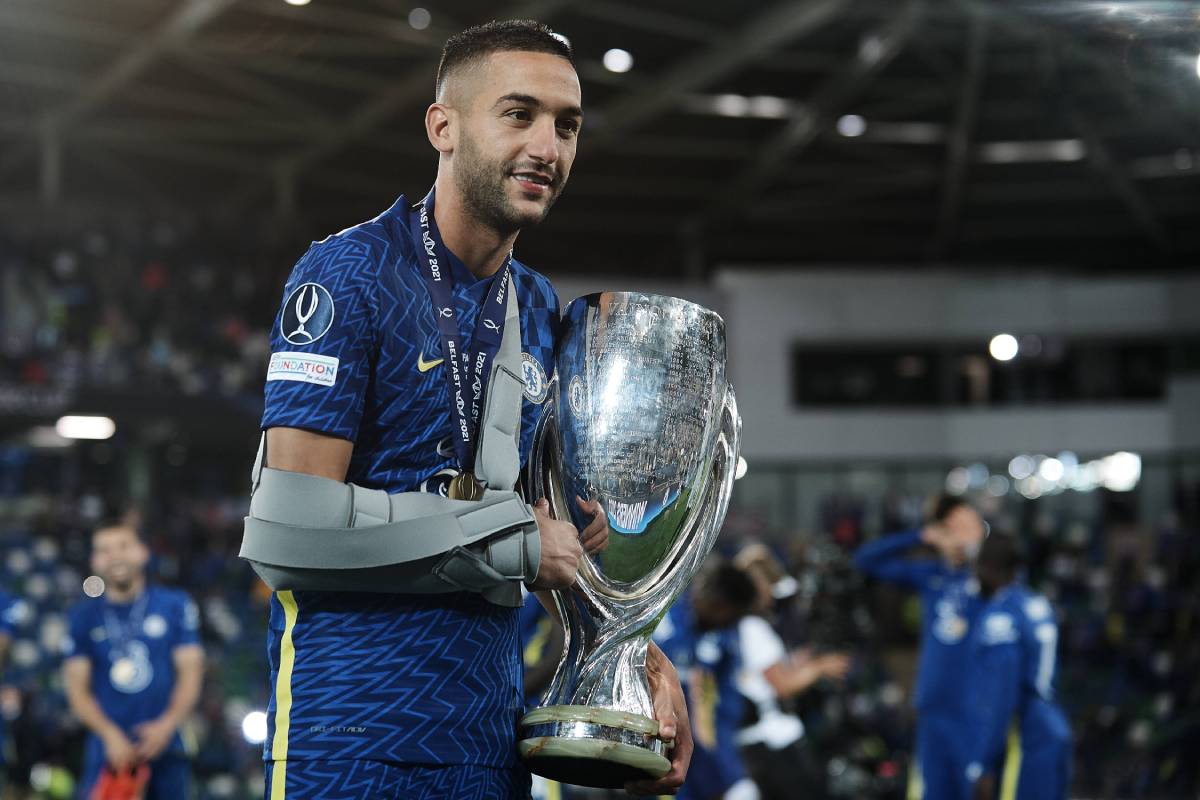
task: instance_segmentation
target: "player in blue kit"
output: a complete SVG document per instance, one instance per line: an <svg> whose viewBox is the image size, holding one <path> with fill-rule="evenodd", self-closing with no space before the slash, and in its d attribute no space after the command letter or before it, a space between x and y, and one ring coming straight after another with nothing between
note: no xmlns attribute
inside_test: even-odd
<svg viewBox="0 0 1200 800"><path fill-rule="evenodd" d="M689 590L675 602L655 631L654 638L677 666L684 678L695 740L695 750L687 781L678 794L686 800L757 800L760 793L744 768L738 749L737 734L744 712L744 701L737 684L742 662L737 624L752 608L757 598L757 589L749 575L733 565L716 561L707 564L695 578Z"/></svg>
<svg viewBox="0 0 1200 800"><path fill-rule="evenodd" d="M150 553L131 525L124 522L103 523L92 535L92 570L105 581L101 596L83 600L69 611L69 634L63 667L64 686L71 710L89 730L78 794L82 800L88 799L105 766L117 773L148 763L150 771L145 800L172 800L187 796L191 773L178 728L198 701L203 675L203 652L198 638L199 618L195 604L181 591L146 584L144 570Z"/></svg>
<svg viewBox="0 0 1200 800"><path fill-rule="evenodd" d="M971 684L977 712L969 731L970 757L965 777L974 784L974 800L1066 800L1070 786L1071 736L1068 720L1053 699L1058 633L1054 612L1049 602L1016 581L1022 554L1013 536L993 535L984 543L975 569L986 602L971 640Z"/></svg>
<svg viewBox="0 0 1200 800"><path fill-rule="evenodd" d="M917 715L916 748L917 769L911 773L909 800L962 800L970 790L964 777L966 761L964 730L969 724L971 692L967 682L968 636L981 604L977 586L968 566L986 535L986 526L979 514L961 497L945 496L936 502L930 522L921 529L888 535L860 547L854 558L856 566L870 576L919 591L922 610L922 629L915 701ZM940 557L936 559L911 559L908 552L923 544L933 547Z"/></svg>
<svg viewBox="0 0 1200 800"><path fill-rule="evenodd" d="M265 432L242 552L274 588L269 626L272 695L266 749L268 798L283 798L525 798L530 776L517 759L515 728L523 707L518 588L566 588L574 582L579 559L607 542L606 515L592 499L576 499L589 522L583 529L550 517L544 499L529 506L513 490L548 389L559 316L558 298L548 280L511 256L518 232L544 218L568 179L582 120L580 89L568 44L538 22L516 21L474 27L448 40L425 121L428 138L439 155L436 183L425 199L402 197L376 218L315 243L293 269L273 331L262 427ZM652 647L646 663L663 738L676 740L668 776L636 787L651 793L668 793L683 781L691 751L686 707L673 665ZM475 544L451 547L444 541L488 520L485 509L511 518ZM407 568L402 579L355 582L327 568L337 561L369 576L372 569ZM490 425L489 417L512 390L513 424ZM389 524L404 536L370 536ZM284 578L262 565L287 562Z"/></svg>

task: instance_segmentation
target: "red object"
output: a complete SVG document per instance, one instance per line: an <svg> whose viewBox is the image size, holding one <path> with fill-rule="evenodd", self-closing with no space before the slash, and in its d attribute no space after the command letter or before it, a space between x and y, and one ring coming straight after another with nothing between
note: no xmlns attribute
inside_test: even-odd
<svg viewBox="0 0 1200 800"><path fill-rule="evenodd" d="M151 292L156 292L164 288L168 282L168 273L165 265L159 262L151 262L144 269L141 277L141 281L144 289Z"/></svg>
<svg viewBox="0 0 1200 800"><path fill-rule="evenodd" d="M899 771L895 762L889 761L884 761L878 765L878 776L885 778L892 778L896 777Z"/></svg>
<svg viewBox="0 0 1200 800"><path fill-rule="evenodd" d="M118 772L106 766L101 772L100 776L90 796L90 800L142 800L150 777L150 769L148 764L143 763L135 767Z"/></svg>

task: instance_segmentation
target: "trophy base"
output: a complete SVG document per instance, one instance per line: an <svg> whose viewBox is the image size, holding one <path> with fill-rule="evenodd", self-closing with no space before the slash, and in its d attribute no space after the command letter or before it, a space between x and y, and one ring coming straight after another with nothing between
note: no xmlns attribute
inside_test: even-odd
<svg viewBox="0 0 1200 800"><path fill-rule="evenodd" d="M670 761L665 755L668 744L657 738L658 722L644 716L588 706L552 706L535 709L522 720L523 739L519 743L520 756L534 774L564 783L597 788L618 788L631 781L657 779L670 771Z"/></svg>

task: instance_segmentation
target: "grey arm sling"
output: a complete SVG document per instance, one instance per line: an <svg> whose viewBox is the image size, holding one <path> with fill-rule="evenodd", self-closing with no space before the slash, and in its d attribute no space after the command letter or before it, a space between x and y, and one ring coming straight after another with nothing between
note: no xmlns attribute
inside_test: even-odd
<svg viewBox="0 0 1200 800"><path fill-rule="evenodd" d="M262 438L252 474L252 493L240 554L271 589L403 593L477 592L494 604L513 607L521 605L521 583L535 580L540 560L540 535L531 508L512 489L519 474L519 439L524 382L521 376L520 331L515 290L510 281L505 330L489 379L483 412L475 472L482 482L505 489L488 489L480 501L453 500L425 492L388 493L315 476L265 467L266 434Z"/></svg>

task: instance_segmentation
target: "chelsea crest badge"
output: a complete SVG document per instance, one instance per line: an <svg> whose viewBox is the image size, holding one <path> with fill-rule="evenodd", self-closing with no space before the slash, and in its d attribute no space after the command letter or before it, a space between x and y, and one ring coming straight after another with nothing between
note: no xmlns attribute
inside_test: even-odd
<svg viewBox="0 0 1200 800"><path fill-rule="evenodd" d="M531 403L540 404L544 402L548 394L549 382L545 371L540 363L530 353L522 353L522 374L525 385L524 395Z"/></svg>

